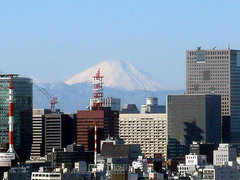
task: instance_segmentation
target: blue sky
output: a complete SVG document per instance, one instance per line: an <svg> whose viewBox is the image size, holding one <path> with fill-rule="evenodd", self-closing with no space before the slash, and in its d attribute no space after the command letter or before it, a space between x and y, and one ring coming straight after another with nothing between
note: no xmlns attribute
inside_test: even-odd
<svg viewBox="0 0 240 180"><path fill-rule="evenodd" d="M231 1L227 0L144 0L100 0L96 1L92 0L78 0L74 1L68 0L40 0L34 1L30 0L26 1L12 0L8 1L4 0L0 0L0 70L4 73L18 73L23 76L27 76L36 78L44 82L61 82L86 69L106 59L128 61L159 80L164 85L171 88L185 88L185 49L194 49L198 46L205 48L212 48L216 46L219 49L227 48L229 42L232 49L240 49L240 1L236 0Z"/></svg>

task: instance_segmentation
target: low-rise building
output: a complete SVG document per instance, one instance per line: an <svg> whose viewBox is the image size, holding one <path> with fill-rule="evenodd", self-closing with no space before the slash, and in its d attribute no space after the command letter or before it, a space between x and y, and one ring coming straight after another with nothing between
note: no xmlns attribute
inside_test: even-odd
<svg viewBox="0 0 240 180"><path fill-rule="evenodd" d="M225 164L226 162L231 161L236 161L237 154L236 149L237 148L232 148L230 144L219 144L218 150L214 150L213 155L213 165L217 166L221 166Z"/></svg>
<svg viewBox="0 0 240 180"><path fill-rule="evenodd" d="M9 170L10 171L4 172L3 180L30 180L30 175L29 168L23 167L14 167Z"/></svg>
<svg viewBox="0 0 240 180"><path fill-rule="evenodd" d="M207 160L207 159L206 155L195 155L189 154L191 155L186 155L185 158L185 164L182 164L178 165L178 172L180 177L184 177L193 175L196 172L200 169L204 168L206 164Z"/></svg>
<svg viewBox="0 0 240 180"><path fill-rule="evenodd" d="M238 169L227 165L228 166L220 166L222 167L216 166L214 166L210 165L212 166L207 166L203 169L202 180L239 180L239 173Z"/></svg>
<svg viewBox="0 0 240 180"><path fill-rule="evenodd" d="M52 171L45 170L43 167L39 168L39 171L37 172L33 172L31 178L31 180L80 180L78 179L90 180L91 178L91 173L87 172L81 172L77 170L79 170L78 166L80 165L78 163L75 170L70 172L69 169L65 168L57 168Z"/></svg>

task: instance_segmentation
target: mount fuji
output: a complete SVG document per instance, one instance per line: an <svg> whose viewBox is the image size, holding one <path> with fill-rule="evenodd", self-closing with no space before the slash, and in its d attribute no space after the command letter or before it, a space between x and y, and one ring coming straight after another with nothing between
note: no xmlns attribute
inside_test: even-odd
<svg viewBox="0 0 240 180"><path fill-rule="evenodd" d="M127 62L119 61L110 61L106 60L97 65L90 68L85 71L78 74L66 81L65 82L66 84L71 85L79 83L88 82L92 82L92 77L96 72L99 67L101 71L101 73L104 77L104 86L118 89L131 91L134 90L143 90L156 91L162 89L166 89L156 80L154 80L154 78L143 72L131 64Z"/></svg>
<svg viewBox="0 0 240 180"><path fill-rule="evenodd" d="M34 104L36 108L50 108L50 102L48 98L41 92L41 88L44 88L50 95L58 98L58 104L56 104L56 108L59 108L63 111L69 113L76 113L77 110L86 109L87 106L89 106L89 100L92 96L92 76L94 76L100 67L101 75L105 76L103 79L104 97L110 97L121 98L121 105L128 104L136 104L139 108L141 104L145 104L145 99L148 97L158 97L159 101L159 104L165 104L167 94L182 94L185 90L169 90L163 86L160 82L151 77L151 76L135 67L131 64L127 62L117 61L104 61L78 74L77 74L64 82L56 83L40 83L34 80L34 84L33 88L34 92Z"/></svg>

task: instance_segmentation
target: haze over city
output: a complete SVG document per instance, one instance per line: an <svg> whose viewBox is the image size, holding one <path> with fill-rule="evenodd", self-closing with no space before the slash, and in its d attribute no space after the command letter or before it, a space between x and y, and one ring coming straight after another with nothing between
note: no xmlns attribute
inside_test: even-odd
<svg viewBox="0 0 240 180"><path fill-rule="evenodd" d="M214 0L101 0L84 1L42 0L34 1L0 0L0 180L144 180L240 180L240 38L239 34L240 26L240 1Z"/></svg>
<svg viewBox="0 0 240 180"><path fill-rule="evenodd" d="M10 72L37 79L43 82L64 82L76 74L81 72L105 60L119 60L129 62L149 74L170 89L180 89L185 88L185 49L194 49L198 46L205 48L212 48L216 46L219 49L225 49L230 44L231 48L235 49L239 48L239 36L236 36L240 30L240 26L238 22L240 18L239 9L240 1L230 1L225 0L220 2L216 0L210 1L205 0L201 1L189 1L185 0L161 1L157 0L145 1L129 1L125 0L117 1L59 1L54 0L48 1L20 1L12 0L10 1L0 1L0 26L1 30L0 34L1 38L0 47L0 70L4 73ZM179 77L176 82L174 77Z"/></svg>

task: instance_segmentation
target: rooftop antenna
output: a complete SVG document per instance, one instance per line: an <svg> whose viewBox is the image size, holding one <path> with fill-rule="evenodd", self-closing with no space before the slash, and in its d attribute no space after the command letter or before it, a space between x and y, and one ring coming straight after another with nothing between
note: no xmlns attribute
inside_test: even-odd
<svg viewBox="0 0 240 180"><path fill-rule="evenodd" d="M228 43L228 49L230 49L230 43Z"/></svg>
<svg viewBox="0 0 240 180"><path fill-rule="evenodd" d="M102 89L103 82L102 82L104 75L103 77L100 73L100 68L99 68L95 76L93 76L94 81L93 84L94 85L93 90L93 107L98 108L98 109L102 108L103 98L103 87Z"/></svg>

